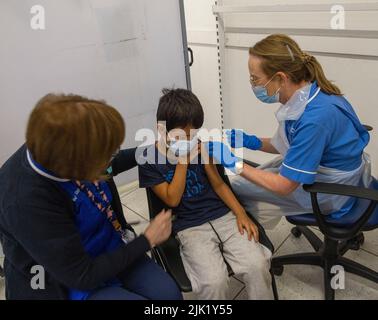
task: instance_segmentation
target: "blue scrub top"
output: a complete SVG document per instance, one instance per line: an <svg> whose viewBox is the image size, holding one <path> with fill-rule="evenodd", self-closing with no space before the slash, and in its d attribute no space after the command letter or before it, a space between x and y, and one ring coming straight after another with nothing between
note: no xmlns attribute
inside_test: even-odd
<svg viewBox="0 0 378 320"><path fill-rule="evenodd" d="M305 184L309 184L314 183L317 171L319 166L337 169L345 171L350 171L358 168L361 164L363 151L369 141L369 134L360 122L350 103L343 96L329 95L321 91L307 106L301 117L297 120L287 120L285 123L285 128L290 147L284 159L280 172L281 175L291 180ZM310 97L314 95L318 87L315 81L311 86Z"/></svg>

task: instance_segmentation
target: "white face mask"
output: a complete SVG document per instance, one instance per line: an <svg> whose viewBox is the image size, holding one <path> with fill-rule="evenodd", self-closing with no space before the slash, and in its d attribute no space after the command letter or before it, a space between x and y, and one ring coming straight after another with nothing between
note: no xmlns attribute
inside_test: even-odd
<svg viewBox="0 0 378 320"><path fill-rule="evenodd" d="M170 139L169 148L170 151L177 157L187 156L198 144L198 137L196 136L191 140L182 140Z"/></svg>

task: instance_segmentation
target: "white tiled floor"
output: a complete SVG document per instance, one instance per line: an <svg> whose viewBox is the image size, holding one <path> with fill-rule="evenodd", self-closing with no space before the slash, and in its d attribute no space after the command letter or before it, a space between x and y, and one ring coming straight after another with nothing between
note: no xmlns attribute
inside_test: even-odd
<svg viewBox="0 0 378 320"><path fill-rule="evenodd" d="M292 299L323 299L323 278L321 269L314 266L305 266L300 265L296 266L285 266L283 275L276 278L279 295L281 300ZM372 282L348 273L346 273L345 289L336 291L336 299L378 299L378 285ZM290 235L275 254L277 256L294 253L305 252L313 252L312 248L304 237L296 238ZM363 250L357 251L350 251L344 256L376 270L378 267L378 256L375 256ZM313 230L321 238L321 232Z"/></svg>
<svg viewBox="0 0 378 320"><path fill-rule="evenodd" d="M124 196L121 196L121 200L123 204L146 219L147 221L149 218L149 213L147 201L146 193L145 189L144 189L139 188L134 191Z"/></svg>
<svg viewBox="0 0 378 320"><path fill-rule="evenodd" d="M279 298L283 300L296 299L323 299L323 289L321 268L309 266L286 266L283 275L276 278L278 290ZM132 224L137 233L143 232L147 226L149 218L146 194L145 189L136 189L120 196L124 207L124 211L127 221ZM290 232L292 226L283 218L279 224L273 231L266 231L276 249L275 255L282 255L291 253L313 251L304 237L298 238L294 238ZM378 300L378 285L372 282L347 273L346 276L345 289L336 291L336 299L369 299ZM378 271L378 230L365 233L365 242L360 251L349 251L345 256ZM231 278L230 295L236 299L248 299L242 282L235 277ZM4 279L0 279L0 300L4 299ZM185 299L195 299L195 295L191 293L184 294ZM0 255L0 263L3 264L3 257ZM319 231L314 229L318 236L321 235Z"/></svg>

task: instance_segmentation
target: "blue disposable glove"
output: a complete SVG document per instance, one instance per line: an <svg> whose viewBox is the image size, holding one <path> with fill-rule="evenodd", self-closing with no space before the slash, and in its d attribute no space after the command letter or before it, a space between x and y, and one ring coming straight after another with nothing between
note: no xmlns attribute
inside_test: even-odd
<svg viewBox="0 0 378 320"><path fill-rule="evenodd" d="M243 130L235 129L231 129L233 130L227 130L226 133L227 138L229 143L232 148L239 148L244 147L251 150L259 150L262 146L262 142L259 138L254 135L250 135L246 134Z"/></svg>
<svg viewBox="0 0 378 320"><path fill-rule="evenodd" d="M214 141L210 141L205 143L206 149L210 157L211 157L219 164L223 165L224 167L234 171L236 167L236 163L242 161L232 153L229 147L221 142Z"/></svg>

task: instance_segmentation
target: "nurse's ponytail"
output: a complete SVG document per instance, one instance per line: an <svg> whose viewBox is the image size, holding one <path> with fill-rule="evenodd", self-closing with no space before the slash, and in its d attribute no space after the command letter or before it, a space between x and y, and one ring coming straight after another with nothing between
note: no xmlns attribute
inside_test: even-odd
<svg viewBox="0 0 378 320"><path fill-rule="evenodd" d="M304 52L303 55L303 63L308 72L308 76L306 80L312 81L316 80L318 85L322 91L328 94L340 95L342 94L340 90L337 86L327 79L325 75L322 67L318 61L315 57Z"/></svg>
<svg viewBox="0 0 378 320"><path fill-rule="evenodd" d="M268 77L272 77L276 72L285 72L294 83L299 83L302 81L316 81L321 90L326 93L332 95L342 95L340 89L334 84L326 78L322 67L315 57L307 53L302 51L298 44L294 40L288 36L283 34L273 34L256 43L254 46L249 49L249 54L262 58L262 68L264 72Z"/></svg>

